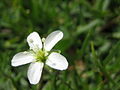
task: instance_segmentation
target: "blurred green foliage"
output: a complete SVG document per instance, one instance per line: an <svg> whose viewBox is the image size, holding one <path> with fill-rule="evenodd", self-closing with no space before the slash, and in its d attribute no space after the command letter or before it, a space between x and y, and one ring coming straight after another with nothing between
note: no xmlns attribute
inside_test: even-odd
<svg viewBox="0 0 120 90"><path fill-rule="evenodd" d="M52 0L0 0L0 90L120 90L120 1L118 0ZM54 30L62 30L64 33L64 37L54 48L61 50L63 55L66 57L69 63L69 68L65 71L57 71L45 66L42 77L38 85L30 85L28 81L26 73L29 65L20 66L15 68L11 66L11 60L13 56L17 53L28 49L28 46L26 42L26 38L31 32L35 31L39 33L41 37L45 37Z"/></svg>

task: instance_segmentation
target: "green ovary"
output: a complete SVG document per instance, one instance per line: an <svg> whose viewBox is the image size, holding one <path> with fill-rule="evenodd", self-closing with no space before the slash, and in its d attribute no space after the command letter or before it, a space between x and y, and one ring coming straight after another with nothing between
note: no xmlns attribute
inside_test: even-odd
<svg viewBox="0 0 120 90"><path fill-rule="evenodd" d="M37 62L45 62L47 58L48 57L44 55L46 55L46 52L41 50L40 49L37 53L36 51L35 57Z"/></svg>

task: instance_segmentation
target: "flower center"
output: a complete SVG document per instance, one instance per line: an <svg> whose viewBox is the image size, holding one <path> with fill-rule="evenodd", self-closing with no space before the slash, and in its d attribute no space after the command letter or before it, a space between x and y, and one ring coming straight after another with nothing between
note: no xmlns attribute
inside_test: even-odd
<svg viewBox="0 0 120 90"><path fill-rule="evenodd" d="M45 62L47 58L48 53L42 50L40 50L36 52L35 57L37 62Z"/></svg>

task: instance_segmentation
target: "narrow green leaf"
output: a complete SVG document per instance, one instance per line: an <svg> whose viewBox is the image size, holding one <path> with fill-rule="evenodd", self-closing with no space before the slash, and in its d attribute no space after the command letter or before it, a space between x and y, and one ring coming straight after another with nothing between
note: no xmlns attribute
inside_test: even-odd
<svg viewBox="0 0 120 90"><path fill-rule="evenodd" d="M109 5L111 0L104 0L102 10L105 11L107 10L105 9L107 9Z"/></svg>
<svg viewBox="0 0 120 90"><path fill-rule="evenodd" d="M87 31L99 24L101 23L101 20L97 19L96 19L92 21L86 25L82 25L78 26L76 34L78 35L82 34L82 33Z"/></svg>
<svg viewBox="0 0 120 90"><path fill-rule="evenodd" d="M117 83L112 79L110 74L106 71L105 66L103 66L98 58L97 58L94 47L94 43L92 41L91 43L91 47L92 53L94 60L94 64L99 68L100 72L104 73L103 74L110 82L111 83L116 86L117 86Z"/></svg>
<svg viewBox="0 0 120 90"><path fill-rule="evenodd" d="M120 48L120 41L118 41L116 45L111 49L108 55L104 60L103 64L105 65L110 63L111 59L113 58L116 53L118 53L118 48Z"/></svg>
<svg viewBox="0 0 120 90"><path fill-rule="evenodd" d="M89 44L89 42L91 35L94 31L95 30L89 30L89 31L82 45L82 47L80 53L80 57L82 57L85 52L87 47Z"/></svg>
<svg viewBox="0 0 120 90"><path fill-rule="evenodd" d="M97 67L102 69L102 64L101 66L100 59L99 61L94 48L94 43L92 42L91 41L91 46L92 54L94 62L94 63Z"/></svg>

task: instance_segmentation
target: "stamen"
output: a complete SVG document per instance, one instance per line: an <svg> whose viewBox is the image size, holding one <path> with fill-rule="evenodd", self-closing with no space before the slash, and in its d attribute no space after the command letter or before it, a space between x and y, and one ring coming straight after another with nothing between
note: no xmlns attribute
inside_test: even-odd
<svg viewBox="0 0 120 90"><path fill-rule="evenodd" d="M44 43L45 42L45 38L42 38L42 42Z"/></svg>
<svg viewBox="0 0 120 90"><path fill-rule="evenodd" d="M38 61L42 62L45 62L47 58L47 56L45 56L45 52L41 50L38 51L38 53L37 51L35 55L36 61L40 62Z"/></svg>

